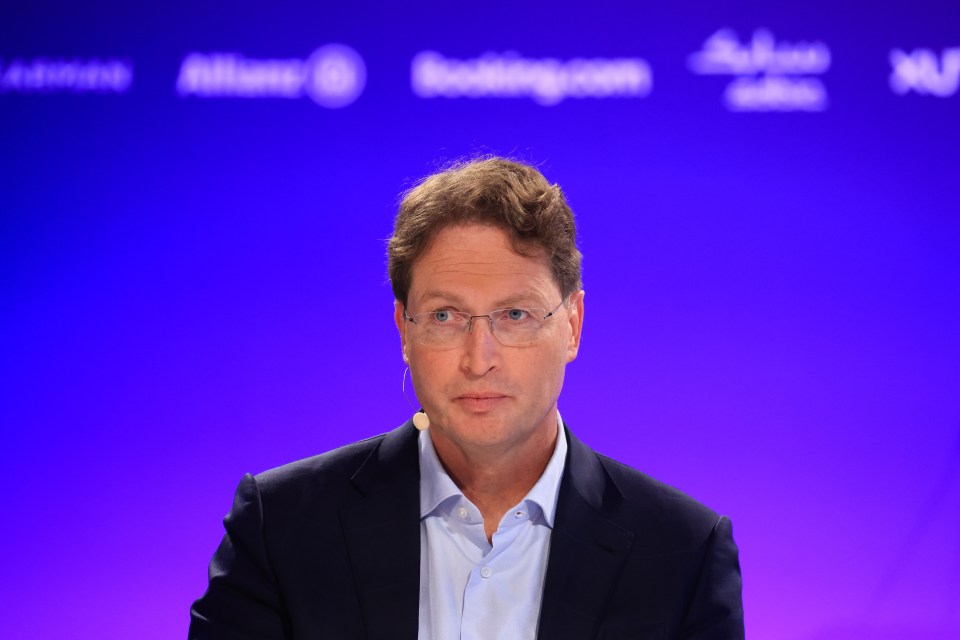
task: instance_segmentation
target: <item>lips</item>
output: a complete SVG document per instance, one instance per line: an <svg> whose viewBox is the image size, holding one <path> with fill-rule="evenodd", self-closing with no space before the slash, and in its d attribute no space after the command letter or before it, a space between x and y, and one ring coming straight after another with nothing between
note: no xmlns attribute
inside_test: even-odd
<svg viewBox="0 0 960 640"><path fill-rule="evenodd" d="M508 396L496 393L488 393L469 393L456 397L454 401L470 411L477 412L484 412L495 408L501 403L506 400Z"/></svg>

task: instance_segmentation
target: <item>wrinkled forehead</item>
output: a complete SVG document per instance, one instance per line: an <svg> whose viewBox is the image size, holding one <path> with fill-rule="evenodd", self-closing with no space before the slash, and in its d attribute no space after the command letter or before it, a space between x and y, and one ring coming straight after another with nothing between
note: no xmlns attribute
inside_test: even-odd
<svg viewBox="0 0 960 640"><path fill-rule="evenodd" d="M546 304L559 298L559 288L555 281L546 252L536 244L526 243L518 250L517 243L508 231L493 226L469 224L451 226L438 230L425 249L412 265L409 304L416 305L433 301L443 301L465 305L507 303Z"/></svg>

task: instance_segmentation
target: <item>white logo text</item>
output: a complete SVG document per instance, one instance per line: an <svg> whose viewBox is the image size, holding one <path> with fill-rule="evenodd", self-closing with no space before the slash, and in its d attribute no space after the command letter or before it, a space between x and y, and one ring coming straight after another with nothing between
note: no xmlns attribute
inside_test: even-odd
<svg viewBox="0 0 960 640"><path fill-rule="evenodd" d="M251 59L235 53L191 53L182 62L177 81L177 91L181 96L249 98L299 98L306 95L322 106L330 108L344 107L355 101L363 91L366 81L366 70L362 58L352 49L343 45L331 44L318 49L307 59Z"/></svg>
<svg viewBox="0 0 960 640"><path fill-rule="evenodd" d="M27 93L41 92L46 93L58 92L79 93L109 93L122 94L129 90L133 81L133 66L131 62L120 60L61 60L39 58L32 60L13 59L5 68L0 62L0 92Z"/></svg>
<svg viewBox="0 0 960 640"><path fill-rule="evenodd" d="M650 93L652 86L652 74L648 64L640 58L601 59L597 58L579 58L563 61L552 58L536 59L524 58L514 53L487 53L477 58L462 60L447 58L437 52L425 51L413 57L411 68L411 84L414 94L422 98L444 97L449 98L506 98L529 97L539 104L546 106L555 105L567 98L643 97Z"/></svg>
<svg viewBox="0 0 960 640"><path fill-rule="evenodd" d="M721 29L708 39L701 50L691 55L688 61L690 70L699 75L732 75L738 77L727 86L724 97L727 108L736 111L820 111L826 109L828 100L825 87L818 78L808 77L825 73L830 67L831 55L828 47L820 42L799 42L795 43L777 42L772 34L764 29L755 30L751 42L741 45L735 33L727 29Z"/></svg>
<svg viewBox="0 0 960 640"><path fill-rule="evenodd" d="M945 49L940 57L928 49L917 49L909 54L899 49L892 50L889 57L892 68L890 79L891 89L900 96L912 91L922 95L931 95L939 97L948 97L956 94L960 83L960 48Z"/></svg>

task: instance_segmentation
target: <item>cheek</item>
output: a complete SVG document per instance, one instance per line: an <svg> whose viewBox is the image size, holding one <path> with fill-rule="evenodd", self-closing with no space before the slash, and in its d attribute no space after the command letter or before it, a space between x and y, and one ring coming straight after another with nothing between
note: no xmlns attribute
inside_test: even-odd
<svg viewBox="0 0 960 640"><path fill-rule="evenodd" d="M554 342L549 348L542 351L535 357L525 358L525 375L530 379L534 380L536 387L543 389L547 393L554 393L562 382L567 358L567 351L566 346Z"/></svg>
<svg viewBox="0 0 960 640"><path fill-rule="evenodd" d="M452 364L449 360L449 352L424 352L415 350L410 352L409 365L412 379L418 394L423 398L427 398L434 394L445 385Z"/></svg>

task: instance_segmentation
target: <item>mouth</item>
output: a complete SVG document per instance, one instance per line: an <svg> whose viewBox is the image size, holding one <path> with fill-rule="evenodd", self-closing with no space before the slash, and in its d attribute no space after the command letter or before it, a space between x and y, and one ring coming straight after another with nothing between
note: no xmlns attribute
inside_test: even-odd
<svg viewBox="0 0 960 640"><path fill-rule="evenodd" d="M509 397L496 393L468 393L455 398L454 402L459 405L472 412L482 413L494 409Z"/></svg>

